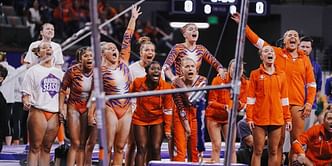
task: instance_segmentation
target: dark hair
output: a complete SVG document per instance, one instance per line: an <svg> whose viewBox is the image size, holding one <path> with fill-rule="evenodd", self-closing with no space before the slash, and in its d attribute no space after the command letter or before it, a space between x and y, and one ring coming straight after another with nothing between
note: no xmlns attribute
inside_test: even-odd
<svg viewBox="0 0 332 166"><path fill-rule="evenodd" d="M32 51L38 58L39 56L40 47L38 46L39 47L32 48L31 52Z"/></svg>
<svg viewBox="0 0 332 166"><path fill-rule="evenodd" d="M314 41L311 37L307 36L304 36L300 38L300 42L304 41L305 42L311 42L312 47L313 47Z"/></svg>
<svg viewBox="0 0 332 166"><path fill-rule="evenodd" d="M0 62L5 61L6 57L6 52L0 51Z"/></svg>
<svg viewBox="0 0 332 166"><path fill-rule="evenodd" d="M327 116L327 114L332 113L332 110L331 109L327 109L326 113L324 115L324 121ZM329 106L330 108L330 105Z"/></svg>
<svg viewBox="0 0 332 166"><path fill-rule="evenodd" d="M45 23L43 23L40 27L40 32L43 31L44 27L47 25L52 25L53 27L55 26L51 23L47 22ZM40 33L38 37L39 39L40 41L42 39L42 35Z"/></svg>
<svg viewBox="0 0 332 166"><path fill-rule="evenodd" d="M76 61L79 62L80 62L81 58L82 60L82 54L83 56L86 52L91 50L91 48L87 46L86 47L82 47L76 50L76 55L75 53L76 57Z"/></svg>
<svg viewBox="0 0 332 166"><path fill-rule="evenodd" d="M7 77L8 73L8 71L4 66L0 65L0 76L3 77L4 77L4 79Z"/></svg>
<svg viewBox="0 0 332 166"><path fill-rule="evenodd" d="M148 64L145 68L146 75L147 73L148 75L148 71L151 65L156 64L160 65L161 64L157 61L152 61L152 62Z"/></svg>
<svg viewBox="0 0 332 166"><path fill-rule="evenodd" d="M26 56L27 55L27 51L26 51L21 54L21 58L23 58L23 60Z"/></svg>

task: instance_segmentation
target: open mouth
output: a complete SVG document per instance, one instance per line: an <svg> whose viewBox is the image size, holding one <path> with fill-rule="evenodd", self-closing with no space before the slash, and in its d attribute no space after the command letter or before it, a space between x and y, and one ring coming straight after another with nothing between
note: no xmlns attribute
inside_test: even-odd
<svg viewBox="0 0 332 166"><path fill-rule="evenodd" d="M273 60L273 56L268 56L267 59L269 60Z"/></svg>
<svg viewBox="0 0 332 166"><path fill-rule="evenodd" d="M150 60L154 57L152 56L147 56L147 59Z"/></svg>
<svg viewBox="0 0 332 166"><path fill-rule="evenodd" d="M195 38L197 37L197 34L192 34L192 37Z"/></svg>
<svg viewBox="0 0 332 166"><path fill-rule="evenodd" d="M88 61L87 63L88 65L92 65L94 63L92 61Z"/></svg>
<svg viewBox="0 0 332 166"><path fill-rule="evenodd" d="M332 124L329 125L327 130L330 132L332 132Z"/></svg>
<svg viewBox="0 0 332 166"><path fill-rule="evenodd" d="M114 53L111 55L115 58L118 56L116 55L118 54Z"/></svg>
<svg viewBox="0 0 332 166"><path fill-rule="evenodd" d="M289 43L292 44L296 44L296 40L295 39L291 39Z"/></svg>
<svg viewBox="0 0 332 166"><path fill-rule="evenodd" d="M156 74L152 74L152 79L155 81L159 80L160 74L158 73L154 73Z"/></svg>
<svg viewBox="0 0 332 166"><path fill-rule="evenodd" d="M194 72L188 72L188 76L193 76L194 74Z"/></svg>

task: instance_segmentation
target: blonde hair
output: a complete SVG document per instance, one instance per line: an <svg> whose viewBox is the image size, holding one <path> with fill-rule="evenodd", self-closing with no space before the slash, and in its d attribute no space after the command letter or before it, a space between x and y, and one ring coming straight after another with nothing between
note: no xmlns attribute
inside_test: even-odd
<svg viewBox="0 0 332 166"><path fill-rule="evenodd" d="M190 26L192 25L196 27L197 27L196 24L192 23L187 23L189 24L184 25L181 29L182 34L185 33L186 29Z"/></svg>
<svg viewBox="0 0 332 166"><path fill-rule="evenodd" d="M186 61L192 61L196 66L196 63L192 58L188 57L183 57L181 60L181 66L183 66L183 63Z"/></svg>
<svg viewBox="0 0 332 166"><path fill-rule="evenodd" d="M155 46L153 42L152 44L150 37L146 36L141 37L139 38L137 43L138 43L139 46L139 50L142 50L142 47L147 44L151 44L151 45Z"/></svg>

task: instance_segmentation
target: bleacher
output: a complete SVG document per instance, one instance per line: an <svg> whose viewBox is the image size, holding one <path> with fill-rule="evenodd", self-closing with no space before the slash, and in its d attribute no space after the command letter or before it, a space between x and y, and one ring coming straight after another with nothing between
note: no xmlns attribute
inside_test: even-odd
<svg viewBox="0 0 332 166"><path fill-rule="evenodd" d="M27 45L32 41L32 38L30 32L30 28L26 23L26 18L21 16L18 16L15 11L13 7L14 6L0 6L0 42L8 44L12 44Z"/></svg>

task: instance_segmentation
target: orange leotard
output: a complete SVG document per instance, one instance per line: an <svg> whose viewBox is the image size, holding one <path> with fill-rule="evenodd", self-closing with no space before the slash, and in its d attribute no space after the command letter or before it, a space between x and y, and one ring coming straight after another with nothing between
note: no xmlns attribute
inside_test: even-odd
<svg viewBox="0 0 332 166"><path fill-rule="evenodd" d="M168 55L163 66L163 68L167 68L172 66L174 62L174 64L176 72L176 75L182 76L181 69L181 61L183 57L189 57L195 61L196 63L196 68L198 72L202 63L202 58L206 61L211 65L217 70L221 68L222 68L222 66L214 56L212 56L210 52L202 45L197 45L195 49L191 50L185 47L185 45L181 43L182 44L176 44L172 49Z"/></svg>
<svg viewBox="0 0 332 166"><path fill-rule="evenodd" d="M93 79L92 72L88 75L83 74L81 69L80 64L76 64L68 69L64 76L63 81L61 87L61 92L65 94L68 87L70 90L69 99L68 97L67 104L69 105L73 105L76 111L83 113L87 111L87 110L86 106L88 101L91 94L93 83Z"/></svg>

